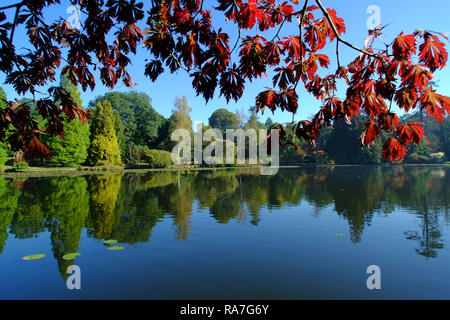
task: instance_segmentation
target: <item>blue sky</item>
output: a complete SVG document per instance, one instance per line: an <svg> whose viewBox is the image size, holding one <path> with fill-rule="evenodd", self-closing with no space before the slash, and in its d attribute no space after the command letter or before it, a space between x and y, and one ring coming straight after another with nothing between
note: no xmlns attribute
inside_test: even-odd
<svg viewBox="0 0 450 320"><path fill-rule="evenodd" d="M362 47L367 33L367 21L370 15L366 12L368 7L372 5L378 6L381 11L381 24L390 24L385 30L384 41L390 43L400 32L411 33L418 29L425 29L446 33L450 32L450 2L446 0L425 1L385 0L323 0L323 5L336 9L340 17L344 18L347 28L344 38L357 46ZM193 110L191 115L192 121L202 121L207 122L208 118L213 111L220 108L226 108L232 112L242 108L247 111L254 103L256 95L266 87L271 86L271 76L268 72L268 79L264 77L251 83L247 82L243 97L238 103L231 101L228 105L223 97L219 98L219 93L217 89L215 98L206 103L202 97L196 95L191 83L192 79L188 76L186 72L181 70L173 74L166 72L154 83L144 75L145 59L153 59L147 50L139 48L137 55L131 58L133 63L128 70L137 84L132 90L146 92L152 99L152 105L160 113L166 117L170 116L176 96L187 96L189 104ZM307 119L318 110L320 103L302 89L298 90L300 107L296 116L296 120ZM220 12L214 12L213 23L231 34L230 46L233 46L237 36L236 27L231 23L226 23ZM70 14L65 11L70 5L68 1L62 0L60 5L51 6L45 13L46 18L51 19L59 17L69 18ZM450 67L435 73L436 78L439 82L439 92L446 95L450 95ZM101 82L96 74L97 85L94 91L82 92L83 105L87 105L90 100L109 91ZM269 115L274 121L283 122L290 121L293 116L289 113L275 112L275 114L266 111L265 115L260 115L260 120L264 122ZM355 50L341 46L341 64L346 64L352 61L358 54ZM16 31L15 40L16 49L28 46L25 31L20 29ZM330 71L334 71L336 67L335 56L335 47L332 43L323 53L329 54L332 64ZM18 97L11 85L3 85L4 75L2 75L2 85L10 99ZM291 25L283 29L282 36L298 33L296 25ZM114 90L121 91L131 90L119 82ZM255 28L245 34L254 35L259 31ZM7 11L7 15L10 19L14 13L13 9ZM345 88L339 92L340 97L345 94ZM146 26L141 24L142 29Z"/></svg>

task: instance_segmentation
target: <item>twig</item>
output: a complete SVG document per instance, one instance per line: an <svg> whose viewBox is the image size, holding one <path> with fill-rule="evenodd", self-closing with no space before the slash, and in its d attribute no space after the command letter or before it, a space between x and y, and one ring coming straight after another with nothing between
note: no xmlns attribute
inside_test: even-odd
<svg viewBox="0 0 450 320"><path fill-rule="evenodd" d="M315 0L318 5L328 21L329 22L336 37L338 42L342 42L343 43L349 47L355 50L365 54L369 56L380 60L384 62L382 58L375 54L369 52L365 50L358 48L342 38L339 33L328 12L324 7L320 0Z"/></svg>
<svg viewBox="0 0 450 320"><path fill-rule="evenodd" d="M302 15L299 23L300 43L300 50L301 50L300 54L301 74L303 74L303 41L302 36L303 38L302 31L304 20L304 18L306 14L306 9L309 2L309 0L306 0L302 10ZM298 85L299 81L300 81L301 75L299 75L299 78L298 78L294 87L294 91Z"/></svg>
<svg viewBox="0 0 450 320"><path fill-rule="evenodd" d="M3 7L0 7L0 10L4 10L16 7L21 6L23 5L23 1L15 4L14 4Z"/></svg>
<svg viewBox="0 0 450 320"><path fill-rule="evenodd" d="M241 29L238 25L238 36L236 42L231 51L230 54L232 54L236 48L238 44L240 39L241 39Z"/></svg>
<svg viewBox="0 0 450 320"><path fill-rule="evenodd" d="M18 16L23 3L23 2L20 3L16 5L16 10L12 27L10 37L10 41L12 45L13 36L14 36L15 29L17 22Z"/></svg>

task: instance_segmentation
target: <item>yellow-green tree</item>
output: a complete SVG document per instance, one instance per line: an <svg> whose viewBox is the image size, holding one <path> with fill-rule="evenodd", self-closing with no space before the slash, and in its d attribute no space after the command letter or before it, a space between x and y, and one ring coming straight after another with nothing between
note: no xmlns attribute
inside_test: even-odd
<svg viewBox="0 0 450 320"><path fill-rule="evenodd" d="M115 130L115 117L110 102L105 100L102 102L98 102L93 118L91 126L91 145L89 151L88 162L92 165L122 165L121 157L117 138Z"/></svg>

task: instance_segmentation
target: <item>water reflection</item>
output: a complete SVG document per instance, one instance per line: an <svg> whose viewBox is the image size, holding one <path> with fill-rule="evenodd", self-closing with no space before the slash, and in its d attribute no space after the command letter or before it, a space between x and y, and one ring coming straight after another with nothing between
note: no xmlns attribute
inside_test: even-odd
<svg viewBox="0 0 450 320"><path fill-rule="evenodd" d="M269 212L289 207L301 206L303 202L314 205L314 215L320 215L325 208L330 208L348 222L351 242L358 243L364 240L364 229L369 227L374 215L390 215L401 209L417 215L417 224L415 230L404 230L405 238L416 242L416 253L427 258L436 258L445 245L441 239L441 225L449 222L450 169L425 167L331 167L280 170L276 176L260 176L258 170L241 170L180 173L169 172L81 177L64 177L40 179L16 180L0 179L0 255L7 244L8 237L23 239L32 238L45 231L50 232L53 255L57 259L61 276L66 279L65 269L73 262L61 259L65 254L77 251L83 229L87 230L88 237L99 239L115 238L122 243L132 244L149 241L153 230L160 220L171 218L175 227L175 238L187 240L192 229L192 213L201 210L209 212L212 219L221 224L247 222L258 227L262 219L261 213L265 210Z"/></svg>

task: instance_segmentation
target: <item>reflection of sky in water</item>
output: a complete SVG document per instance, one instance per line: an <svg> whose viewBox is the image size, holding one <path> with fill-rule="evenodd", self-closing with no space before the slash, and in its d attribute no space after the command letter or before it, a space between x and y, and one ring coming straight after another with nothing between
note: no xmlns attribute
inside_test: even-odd
<svg viewBox="0 0 450 320"><path fill-rule="evenodd" d="M450 298L448 288L450 281L447 270L450 260L449 243L450 169L425 167L336 167L281 170L276 176L265 177L252 170L198 172L180 175L172 172L99 176L31 179L24 181L0 179L0 298L152 298L159 299L232 298L265 299L290 298ZM82 269L82 291L67 291L64 280L68 275L64 272L72 262L63 260L64 254L77 251L83 254L74 261ZM378 292L366 290L366 267L372 264L380 265L382 272L382 290ZM126 250L115 252L106 250L103 239L117 239ZM21 261L22 256L45 252L46 258L36 261Z"/></svg>

